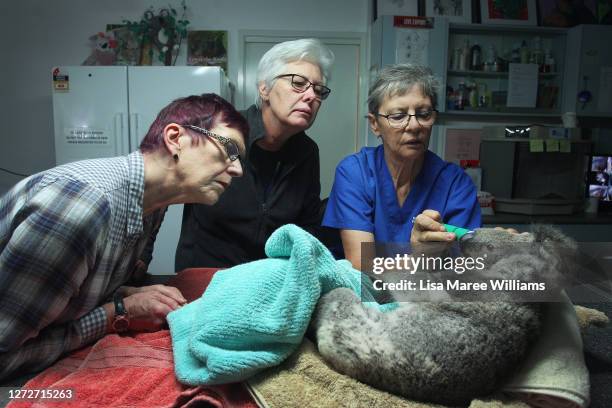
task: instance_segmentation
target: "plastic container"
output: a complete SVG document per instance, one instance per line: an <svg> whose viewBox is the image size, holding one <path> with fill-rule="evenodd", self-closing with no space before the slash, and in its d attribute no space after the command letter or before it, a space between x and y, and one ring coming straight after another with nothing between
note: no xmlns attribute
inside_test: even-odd
<svg viewBox="0 0 612 408"><path fill-rule="evenodd" d="M470 55L470 70L475 70L473 71L481 70L482 68L482 52L481 48L478 44L474 44L471 48Z"/></svg>

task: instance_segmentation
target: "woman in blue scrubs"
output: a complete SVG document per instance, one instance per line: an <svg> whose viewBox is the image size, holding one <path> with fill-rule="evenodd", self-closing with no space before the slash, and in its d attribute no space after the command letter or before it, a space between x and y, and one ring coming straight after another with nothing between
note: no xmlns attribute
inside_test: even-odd
<svg viewBox="0 0 612 408"><path fill-rule="evenodd" d="M339 229L346 258L360 270L361 242L400 242L451 241L455 239L455 233L446 232L443 223L471 229L481 226L481 215L475 187L470 179L458 165L445 162L428 149L432 128L437 116L436 110L438 82L428 68L404 64L383 67L369 90L368 102L370 130L381 139L382 144L376 147L365 147L359 152L343 159L337 167L333 186L322 225Z"/></svg>

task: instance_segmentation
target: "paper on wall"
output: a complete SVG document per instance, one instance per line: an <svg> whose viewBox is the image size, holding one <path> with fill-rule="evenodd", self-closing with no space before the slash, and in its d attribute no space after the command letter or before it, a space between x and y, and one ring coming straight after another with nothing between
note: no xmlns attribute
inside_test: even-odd
<svg viewBox="0 0 612 408"><path fill-rule="evenodd" d="M467 129L447 128L446 133L444 155L444 160L446 161L458 163L463 160L479 160L479 153L482 129Z"/></svg>
<svg viewBox="0 0 612 408"><path fill-rule="evenodd" d="M83 127L81 128L69 128L65 129L64 134L66 144L95 145L110 145L109 136L104 129L95 129Z"/></svg>
<svg viewBox="0 0 612 408"><path fill-rule="evenodd" d="M411 63L417 65L428 66L428 52L430 29L416 29L396 28L396 59L397 63Z"/></svg>
<svg viewBox="0 0 612 408"><path fill-rule="evenodd" d="M536 107L538 83L538 64L527 64L509 63L509 70L507 105L509 107Z"/></svg>

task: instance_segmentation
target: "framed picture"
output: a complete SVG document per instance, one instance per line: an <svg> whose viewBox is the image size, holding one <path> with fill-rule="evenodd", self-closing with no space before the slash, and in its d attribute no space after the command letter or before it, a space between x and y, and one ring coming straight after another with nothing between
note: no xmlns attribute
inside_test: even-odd
<svg viewBox="0 0 612 408"><path fill-rule="evenodd" d="M471 0L435 0L426 2L426 17L447 17L451 22L466 23L472 23L472 17Z"/></svg>
<svg viewBox="0 0 612 408"><path fill-rule="evenodd" d="M564 27L571 27L580 24L598 24L598 0L568 0L562 3L557 0L538 0L539 14L539 23L541 26Z"/></svg>
<svg viewBox="0 0 612 408"><path fill-rule="evenodd" d="M410 16L418 16L418 0L377 0L377 16L389 15Z"/></svg>
<svg viewBox="0 0 612 408"><path fill-rule="evenodd" d="M227 74L228 51L228 31L202 30L198 31L189 31L187 37L187 65L218 66L222 67Z"/></svg>
<svg viewBox="0 0 612 408"><path fill-rule="evenodd" d="M483 24L525 25L537 25L536 0L480 0L481 18Z"/></svg>

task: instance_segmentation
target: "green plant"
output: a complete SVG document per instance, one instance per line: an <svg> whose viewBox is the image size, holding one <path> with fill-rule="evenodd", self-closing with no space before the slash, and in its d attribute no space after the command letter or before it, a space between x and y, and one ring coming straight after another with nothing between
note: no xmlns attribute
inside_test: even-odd
<svg viewBox="0 0 612 408"><path fill-rule="evenodd" d="M135 33L141 45L141 53L147 53L149 58L153 57L154 51L152 46L158 50L158 59L166 65L174 65L176 62L176 57L182 41L187 35L187 28L189 21L185 19L186 7L185 0L181 2L182 14L180 19L175 8L169 5L167 8L160 9L156 12L153 7L149 7L144 13L140 21L133 21L123 20L129 30ZM145 55L141 55L141 62L144 56Z"/></svg>

